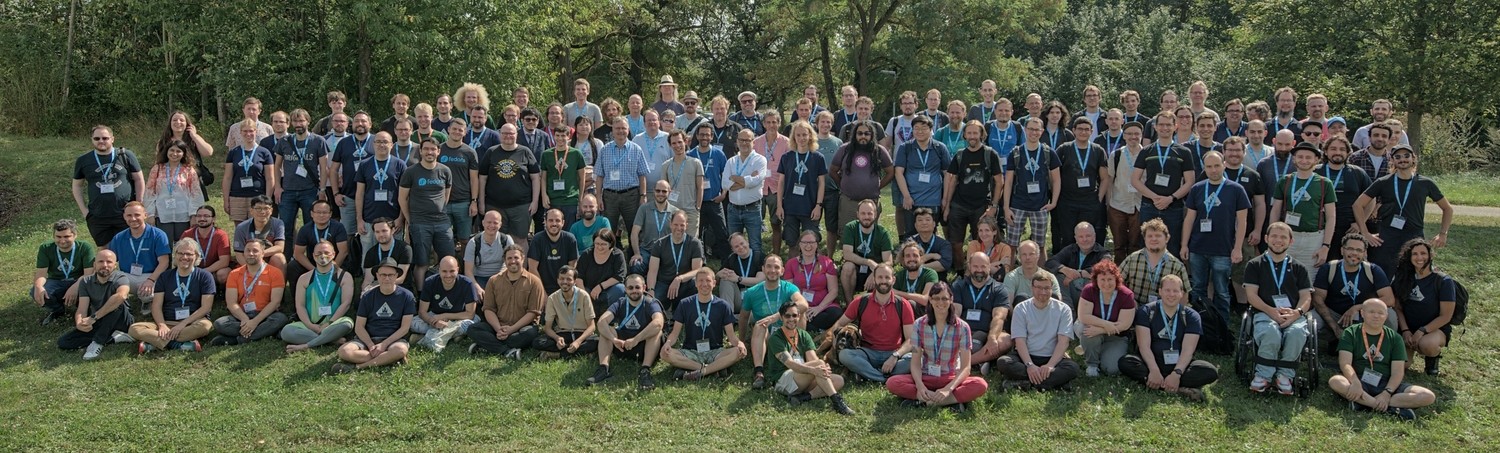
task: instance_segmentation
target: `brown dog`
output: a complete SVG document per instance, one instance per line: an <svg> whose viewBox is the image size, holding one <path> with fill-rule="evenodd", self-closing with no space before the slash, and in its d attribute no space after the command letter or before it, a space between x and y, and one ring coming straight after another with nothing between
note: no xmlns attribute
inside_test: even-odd
<svg viewBox="0 0 1500 453"><path fill-rule="evenodd" d="M839 352L847 348L858 348L861 341L861 333L859 327L849 323L836 331L830 330L824 336L817 350L818 356L831 365L842 366L839 362Z"/></svg>

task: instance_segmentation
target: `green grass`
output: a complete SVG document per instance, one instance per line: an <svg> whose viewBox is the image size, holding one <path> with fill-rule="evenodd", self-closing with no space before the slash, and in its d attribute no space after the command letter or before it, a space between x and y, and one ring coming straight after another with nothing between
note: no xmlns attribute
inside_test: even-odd
<svg viewBox="0 0 1500 453"><path fill-rule="evenodd" d="M1488 253L1500 244L1500 229L1494 219L1460 217L1438 263L1465 281L1474 296L1469 323L1446 354L1444 378L1412 377L1414 382L1437 390L1440 403L1419 411L1421 422L1409 425L1385 416L1347 412L1343 401L1322 388L1307 400L1249 395L1224 357L1213 357L1227 376L1208 388L1209 401L1199 405L1154 392L1121 378L1082 379L1073 393L987 394L969 414L903 409L880 387L854 387L845 393L860 416L845 418L832 414L821 400L793 409L767 391L749 390L749 364L739 365L731 382L671 383L664 367L657 367L658 390L645 395L633 391L633 361L616 361L617 379L601 389L583 386L593 367L592 360L515 362L489 356L469 357L459 346L441 355L415 351L408 367L330 377L324 373L335 361L331 349L285 357L277 340L192 354L170 353L138 358L124 346L109 346L99 361L83 363L78 352L59 352L52 344L63 328L36 326L40 312L25 297L36 246L50 237L44 226L56 218L77 215L66 189L71 160L87 146L83 139L0 139L0 175L22 213L0 232L0 262L7 263L0 286L0 388L0 450L288 450L600 450L738 450L772 451L982 448L986 450L1085 450L1378 450L1480 451L1497 436L1500 390L1494 386L1500 335L1491 330L1500 319L1487 303L1500 297L1500 285L1478 279L1500 271ZM133 149L145 149L141 142L124 140Z"/></svg>
<svg viewBox="0 0 1500 453"><path fill-rule="evenodd" d="M1460 205L1500 207L1500 175L1476 172L1447 174L1432 177L1438 184L1444 195L1451 203Z"/></svg>

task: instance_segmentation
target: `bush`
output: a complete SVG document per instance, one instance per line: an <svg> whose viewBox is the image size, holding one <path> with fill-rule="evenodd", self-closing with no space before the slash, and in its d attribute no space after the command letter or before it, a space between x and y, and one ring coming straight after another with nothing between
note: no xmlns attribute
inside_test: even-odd
<svg viewBox="0 0 1500 453"><path fill-rule="evenodd" d="M1478 117L1461 110L1445 116L1429 115L1423 120L1423 134L1424 148L1421 152L1421 168L1424 173L1433 174L1450 174L1466 172L1492 170L1495 160L1500 157L1500 147L1495 140L1500 139L1500 130L1491 127L1484 133L1476 132L1483 130L1477 126Z"/></svg>

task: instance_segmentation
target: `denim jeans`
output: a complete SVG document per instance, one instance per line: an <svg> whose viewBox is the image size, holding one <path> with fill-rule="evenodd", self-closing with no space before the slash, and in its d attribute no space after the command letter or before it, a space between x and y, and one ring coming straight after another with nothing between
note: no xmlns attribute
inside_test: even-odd
<svg viewBox="0 0 1500 453"><path fill-rule="evenodd" d="M453 228L453 235L458 238L462 238L466 240L472 236L473 232L473 217L469 216L468 212L471 202L466 201L464 202L450 202L445 209L445 211Z"/></svg>
<svg viewBox="0 0 1500 453"><path fill-rule="evenodd" d="M761 247L762 235L765 222L762 216L760 201L749 205L739 206L729 203L726 208L726 215L729 233L744 232L747 237L751 250L763 250Z"/></svg>
<svg viewBox="0 0 1500 453"><path fill-rule="evenodd" d="M884 383L889 376L910 373L910 357L898 358L898 359L890 374L883 373L879 368L892 356L895 351L884 351L867 348L856 348L840 350L839 359L841 364L859 376L871 381Z"/></svg>
<svg viewBox="0 0 1500 453"><path fill-rule="evenodd" d="M1191 300L1195 302L1201 302L1214 309L1220 315L1220 319L1230 320L1230 280L1232 264L1229 256L1211 256L1190 252L1188 266L1192 283L1191 294ZM1210 282L1213 286L1214 295L1212 302L1209 302L1207 293Z"/></svg>
<svg viewBox="0 0 1500 453"><path fill-rule="evenodd" d="M318 200L319 189L308 189L306 190L287 190L283 191L279 205L279 216L285 225L288 234L295 234L297 225L297 213L302 212L302 224L311 223L311 211L313 203Z"/></svg>
<svg viewBox="0 0 1500 453"><path fill-rule="evenodd" d="M1299 317L1285 328L1281 328L1265 313L1255 313L1252 318L1253 322L1253 334L1258 356L1267 359L1294 362L1298 361L1304 346L1310 335L1307 316ZM1281 368L1256 364L1255 375L1270 380L1274 374L1291 378L1295 377L1295 368Z"/></svg>
<svg viewBox="0 0 1500 453"><path fill-rule="evenodd" d="M407 226L410 234L412 253L412 266L429 266L429 254L434 251L438 254L438 261L443 257L456 256L453 230L451 226L445 223L435 224L415 223ZM422 279L426 276L417 276Z"/></svg>
<svg viewBox="0 0 1500 453"><path fill-rule="evenodd" d="M343 225L348 234L352 237L356 235L358 223L357 219L356 200L352 197L346 197L346 206L338 207L340 214L339 220Z"/></svg>
<svg viewBox="0 0 1500 453"><path fill-rule="evenodd" d="M49 312L61 314L65 312L64 297L67 290L72 287L76 280L59 280L47 279L43 287L45 294L45 302L43 308ZM35 298L35 288L33 287L28 290L28 297Z"/></svg>

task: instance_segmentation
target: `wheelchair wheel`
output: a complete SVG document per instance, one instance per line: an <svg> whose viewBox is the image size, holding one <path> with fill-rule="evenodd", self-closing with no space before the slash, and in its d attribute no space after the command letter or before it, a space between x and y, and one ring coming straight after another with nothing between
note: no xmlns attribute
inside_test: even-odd
<svg viewBox="0 0 1500 453"><path fill-rule="evenodd" d="M1235 348L1233 360L1236 375L1248 383L1251 379L1253 367L1250 360L1256 355L1250 312L1242 314L1240 325L1235 337Z"/></svg>
<svg viewBox="0 0 1500 453"><path fill-rule="evenodd" d="M1319 339L1320 329L1317 316L1309 316L1308 322L1310 333L1301 355L1301 363L1303 370L1299 374L1297 393L1300 398L1309 398L1313 390L1317 389L1321 382L1321 366L1319 354L1320 337Z"/></svg>

